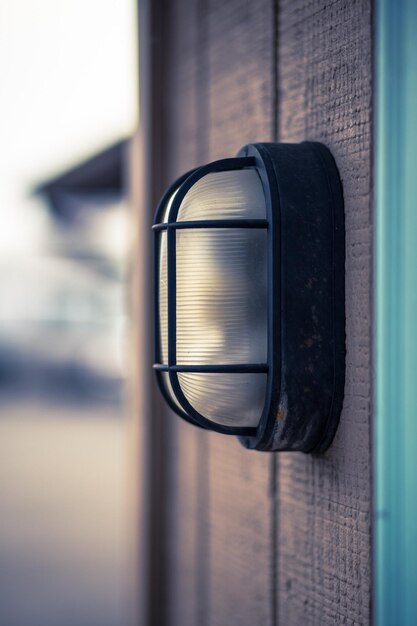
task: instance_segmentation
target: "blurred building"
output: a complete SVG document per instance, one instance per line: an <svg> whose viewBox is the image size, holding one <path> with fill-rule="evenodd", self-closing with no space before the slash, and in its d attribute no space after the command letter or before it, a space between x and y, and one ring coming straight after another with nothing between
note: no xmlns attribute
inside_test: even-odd
<svg viewBox="0 0 417 626"><path fill-rule="evenodd" d="M126 221L125 158L128 141L122 140L58 176L37 186L35 192L43 197L47 203L53 231L53 237L51 243L51 252L76 261L80 267L90 266L99 274L121 278L125 269L126 233Z"/></svg>
<svg viewBox="0 0 417 626"><path fill-rule="evenodd" d="M35 255L22 256L0 263L0 393L4 409L0 423L2 442L0 465L1 520L0 525L0 623L9 626L46 626L125 625L128 619L127 533L129 514L126 497L126 413L124 395L127 374L125 353L128 208L124 180L124 155L127 142L123 140L58 176L37 186L33 193L41 199L37 210L45 212L43 244Z"/></svg>
<svg viewBox="0 0 417 626"><path fill-rule="evenodd" d="M131 510L128 495L128 418L124 391L126 386L127 268L130 235L128 202L124 176L126 140L134 131L137 121L137 13L135 0L41 0L0 0L0 373L0 626L126 626L129 620L129 569Z"/></svg>
<svg viewBox="0 0 417 626"><path fill-rule="evenodd" d="M47 216L43 249L41 254L0 267L2 271L0 342L0 387L12 393L19 387L51 397L64 396L69 399L120 402L125 375L124 334L126 323L126 265L128 209L124 181L124 158L127 141L121 141L59 176L38 185L33 192L43 199Z"/></svg>

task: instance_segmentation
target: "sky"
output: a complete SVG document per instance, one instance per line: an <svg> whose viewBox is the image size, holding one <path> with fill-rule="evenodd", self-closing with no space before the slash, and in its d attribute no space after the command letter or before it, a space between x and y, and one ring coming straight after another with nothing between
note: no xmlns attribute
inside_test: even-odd
<svg viewBox="0 0 417 626"><path fill-rule="evenodd" d="M132 133L135 127L137 114L137 71L136 10L134 0L0 0L0 257L33 253L39 248L43 233L42 213L39 201L30 197L30 189L37 183L57 174L115 141Z"/></svg>

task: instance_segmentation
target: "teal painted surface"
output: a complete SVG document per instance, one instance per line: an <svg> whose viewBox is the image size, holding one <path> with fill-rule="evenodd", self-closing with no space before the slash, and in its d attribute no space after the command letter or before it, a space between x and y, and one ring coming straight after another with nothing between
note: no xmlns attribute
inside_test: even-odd
<svg viewBox="0 0 417 626"><path fill-rule="evenodd" d="M374 353L375 375L374 442L374 623L378 626L417 626L417 0L377 0L375 6L376 117L375 138L375 223L376 227L375 262L375 318L376 328Z"/></svg>

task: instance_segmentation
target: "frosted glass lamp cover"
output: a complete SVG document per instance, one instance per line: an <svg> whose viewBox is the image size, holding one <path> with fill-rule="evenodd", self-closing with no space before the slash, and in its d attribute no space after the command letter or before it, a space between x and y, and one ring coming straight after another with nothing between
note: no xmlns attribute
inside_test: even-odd
<svg viewBox="0 0 417 626"><path fill-rule="evenodd" d="M261 450L285 450L322 451L329 446L336 430L343 399L344 373L344 222L342 189L336 166L331 154L322 144L306 142L301 144L252 144L244 147L235 158L214 162L185 174L168 189L157 209L153 228L155 236L155 369L159 386L170 407L184 419L201 427L239 436L244 446Z"/></svg>

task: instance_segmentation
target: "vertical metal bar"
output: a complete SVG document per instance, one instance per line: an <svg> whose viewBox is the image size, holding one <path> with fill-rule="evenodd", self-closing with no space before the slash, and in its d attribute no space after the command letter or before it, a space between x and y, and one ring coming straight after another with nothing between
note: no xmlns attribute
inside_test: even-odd
<svg viewBox="0 0 417 626"><path fill-rule="evenodd" d="M160 307L159 303L160 297L160 290L159 286L160 282L160 248L162 245L162 232L155 232L153 237L154 243L154 251L153 256L154 260L153 267L153 293L154 315L154 356L155 362L160 363L162 362L162 348L161 344L162 340L161 336L160 319Z"/></svg>
<svg viewBox="0 0 417 626"><path fill-rule="evenodd" d="M375 382L374 437L374 622L377 626L411 626L417 624L417 466L416 462L417 422L417 205L417 40L415 33L417 22L417 3L412 0L377 0L375 21L376 116L375 156L376 190L375 220L376 224L375 267L375 335L374 348Z"/></svg>
<svg viewBox="0 0 417 626"><path fill-rule="evenodd" d="M168 365L172 366L176 364L176 233L175 229L168 229L167 234L167 270L168 292Z"/></svg>

